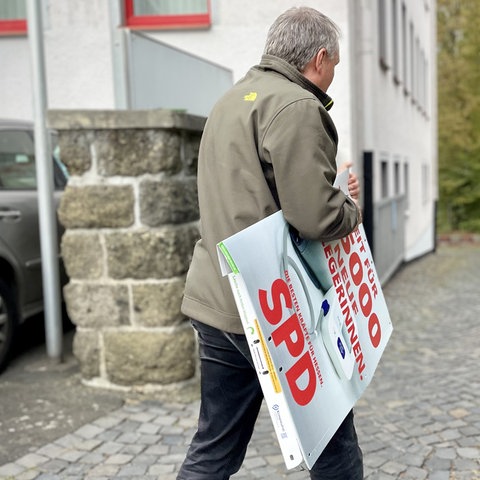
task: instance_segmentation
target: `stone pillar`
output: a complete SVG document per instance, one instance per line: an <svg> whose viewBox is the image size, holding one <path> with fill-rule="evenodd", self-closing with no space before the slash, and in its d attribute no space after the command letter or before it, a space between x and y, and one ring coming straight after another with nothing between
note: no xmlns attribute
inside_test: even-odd
<svg viewBox="0 0 480 480"><path fill-rule="evenodd" d="M59 218L66 230L62 239L61 249L69 281L63 291L69 317L75 325L74 352L79 361L83 380L92 385L141 389L172 384L192 378L195 372L195 339L189 323L180 311L185 278L194 244L198 237L198 212L196 178L198 148L205 119L182 113L164 110L143 111L49 111L48 126L58 131L61 156L71 175L60 203Z"/></svg>

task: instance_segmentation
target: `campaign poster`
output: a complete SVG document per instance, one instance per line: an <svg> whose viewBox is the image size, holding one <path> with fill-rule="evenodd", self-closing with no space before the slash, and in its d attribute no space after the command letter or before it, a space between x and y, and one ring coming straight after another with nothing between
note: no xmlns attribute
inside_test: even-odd
<svg viewBox="0 0 480 480"><path fill-rule="evenodd" d="M228 276L273 424L286 465L290 469L302 463L311 468L331 438L370 382L392 332L392 323L362 225L347 237L333 242L304 241L296 236L280 211L219 243L217 247L222 273Z"/></svg>

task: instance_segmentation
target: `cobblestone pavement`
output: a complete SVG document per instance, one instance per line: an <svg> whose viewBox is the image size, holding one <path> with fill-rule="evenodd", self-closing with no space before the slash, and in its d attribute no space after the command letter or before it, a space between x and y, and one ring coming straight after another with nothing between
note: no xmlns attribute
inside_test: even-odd
<svg viewBox="0 0 480 480"><path fill-rule="evenodd" d="M384 288L395 329L373 381L356 407L356 423L365 462L365 479L370 480L408 479L453 480L480 480L480 291L480 248L473 246L440 247L436 254L429 255L406 266ZM0 479L35 480L71 479L154 479L169 480L174 478L195 428L199 401L183 403L163 402L158 400L130 401L82 427L0 467ZM234 479L307 479L307 473L299 470L285 471L266 410L262 410L244 465Z"/></svg>

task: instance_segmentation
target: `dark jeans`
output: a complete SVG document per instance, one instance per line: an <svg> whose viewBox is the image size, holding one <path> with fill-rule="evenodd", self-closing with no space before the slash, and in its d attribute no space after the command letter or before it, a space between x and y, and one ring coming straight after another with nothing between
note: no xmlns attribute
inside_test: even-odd
<svg viewBox="0 0 480 480"><path fill-rule="evenodd" d="M192 324L198 333L199 349L201 364L201 400L198 429L193 438L185 460L176 480L226 480L241 468L262 402L263 396L245 336L227 333L199 322L192 320ZM353 422L353 412L350 412L311 470L310 477L315 480L334 480L338 479L359 480L363 479L363 462Z"/></svg>

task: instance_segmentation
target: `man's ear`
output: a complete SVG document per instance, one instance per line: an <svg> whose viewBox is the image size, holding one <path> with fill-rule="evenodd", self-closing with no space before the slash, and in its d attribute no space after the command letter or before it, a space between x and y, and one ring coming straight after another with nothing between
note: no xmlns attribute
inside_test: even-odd
<svg viewBox="0 0 480 480"><path fill-rule="evenodd" d="M325 48L321 48L317 54L316 57L315 66L317 71L319 72L321 71L323 67L323 63L328 55L326 50Z"/></svg>

